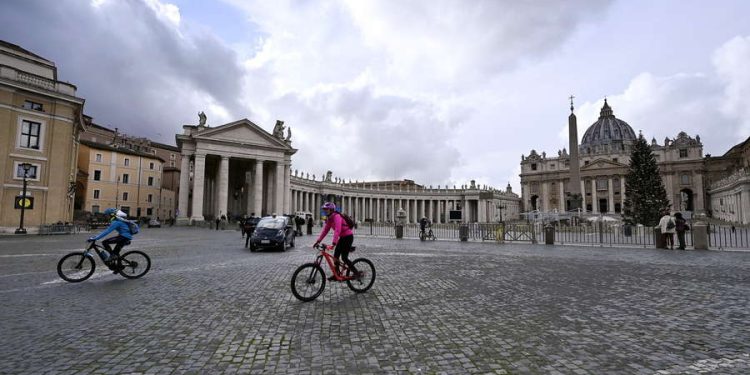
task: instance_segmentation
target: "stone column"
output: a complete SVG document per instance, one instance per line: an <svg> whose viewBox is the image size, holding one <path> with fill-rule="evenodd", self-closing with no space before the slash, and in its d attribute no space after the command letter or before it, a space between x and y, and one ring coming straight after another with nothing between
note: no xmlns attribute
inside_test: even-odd
<svg viewBox="0 0 750 375"><path fill-rule="evenodd" d="M620 190L621 208L621 212L624 212L625 208L625 202L626 198L625 193L625 180L624 176L620 176L620 185L621 189Z"/></svg>
<svg viewBox="0 0 750 375"><path fill-rule="evenodd" d="M592 211L593 213L597 213L599 212L598 207L597 197L596 184L596 178L593 178L591 182L592 190Z"/></svg>
<svg viewBox="0 0 750 375"><path fill-rule="evenodd" d="M586 213L586 200L585 183L583 179L580 182L581 192L582 202L581 200L582 208L582 212ZM593 210L593 206L592 204L592 208Z"/></svg>
<svg viewBox="0 0 750 375"><path fill-rule="evenodd" d="M559 183L559 203L558 208L561 213L563 213L567 211L565 195L564 190L564 180L561 180L557 183Z"/></svg>
<svg viewBox="0 0 750 375"><path fill-rule="evenodd" d="M223 215L227 215L228 191L229 159L227 156L221 156L219 168L218 194L218 204L219 216Z"/></svg>
<svg viewBox="0 0 750 375"><path fill-rule="evenodd" d="M612 177L609 177L608 182L608 209L610 213L614 213L615 212L614 207L614 192L613 181Z"/></svg>
<svg viewBox="0 0 750 375"><path fill-rule="evenodd" d="M283 168L283 193L282 195L284 199L283 206L283 213L288 214L293 214L291 207L291 164L285 164ZM281 212L278 214L282 214Z"/></svg>
<svg viewBox="0 0 750 375"><path fill-rule="evenodd" d="M434 201L430 200L426 201L429 202L428 205L428 216L430 221L435 222L434 213L433 209Z"/></svg>
<svg viewBox="0 0 750 375"><path fill-rule="evenodd" d="M192 214L191 221L194 222L204 221L203 208L205 173L205 162L206 154L195 154L194 168Z"/></svg>
<svg viewBox="0 0 750 375"><path fill-rule="evenodd" d="M179 214L177 217L177 221L182 225L189 223L188 215L189 205L189 201L188 203L190 187L189 171L190 155L182 155L180 177L180 185L178 206Z"/></svg>
<svg viewBox="0 0 750 375"><path fill-rule="evenodd" d="M541 187L542 187L541 201L539 207L538 206L539 211L545 212L549 212L550 211L549 200L549 185L547 182L543 182Z"/></svg>
<svg viewBox="0 0 750 375"><path fill-rule="evenodd" d="M257 216L263 216L263 209L262 205L263 201L263 160L256 160L256 164L254 176L254 197L255 199L254 210Z"/></svg>

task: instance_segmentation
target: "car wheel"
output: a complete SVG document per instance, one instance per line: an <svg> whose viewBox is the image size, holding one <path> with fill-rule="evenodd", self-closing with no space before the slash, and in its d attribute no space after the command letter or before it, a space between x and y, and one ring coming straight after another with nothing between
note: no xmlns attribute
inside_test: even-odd
<svg viewBox="0 0 750 375"><path fill-rule="evenodd" d="M254 244L250 244L250 250L251 252L255 252L257 249L255 245Z"/></svg>

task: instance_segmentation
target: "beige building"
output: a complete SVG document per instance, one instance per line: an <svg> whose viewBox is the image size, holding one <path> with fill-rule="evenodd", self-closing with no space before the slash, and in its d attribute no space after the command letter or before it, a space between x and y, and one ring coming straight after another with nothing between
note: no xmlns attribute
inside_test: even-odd
<svg viewBox="0 0 750 375"><path fill-rule="evenodd" d="M155 215L142 215L157 217L161 219L168 219L175 218L175 210L177 206L176 198L179 191L179 171L180 149L174 146L154 142L146 138L130 136L122 133L116 128L114 130L100 125L91 123L85 132L81 134L81 140L111 146L121 150L128 150L150 155L164 161L161 170L160 184L161 189L160 194L161 200ZM81 196L90 196L92 192L83 192ZM76 209L83 209L82 204L78 204Z"/></svg>
<svg viewBox="0 0 750 375"><path fill-rule="evenodd" d="M132 217L169 218L175 207L175 192L161 188L162 173L164 161L155 155L145 152L82 140L79 153L78 167L81 172L79 182L82 198L80 202L82 210L94 213L100 212L109 207L116 207L127 213Z"/></svg>
<svg viewBox="0 0 750 375"><path fill-rule="evenodd" d="M633 144L637 137L630 125L614 116L612 109L605 100L599 119L586 130L578 147L580 171L580 191L583 199L582 212L592 214L621 214L625 199L625 176L628 170ZM661 145L653 138L651 144L667 194L675 211L691 212L706 210L705 201L703 146L698 135L694 139L681 131L674 139L666 138ZM562 149L554 156L549 156L544 152L540 154L533 149L529 156L522 156L521 171L522 198L525 211L564 212L571 209L571 185L570 170L571 158L566 149ZM573 121L575 125L575 116L571 115Z"/></svg>
<svg viewBox="0 0 750 375"><path fill-rule="evenodd" d="M20 209L14 208L16 199L22 195L24 170L21 166L25 163L32 165L27 174L27 197L33 200L33 206L24 210L24 227L31 233L38 231L40 225L72 221L79 133L84 129L83 113L84 99L76 96L76 87L69 83L58 81L56 64L15 45L0 40L0 158L0 174L2 181L0 188L0 232L11 232L20 226Z"/></svg>

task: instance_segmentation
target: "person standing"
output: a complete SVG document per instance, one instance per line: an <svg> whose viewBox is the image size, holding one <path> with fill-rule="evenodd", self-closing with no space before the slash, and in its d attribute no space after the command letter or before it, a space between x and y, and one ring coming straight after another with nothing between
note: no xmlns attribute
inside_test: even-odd
<svg viewBox="0 0 750 375"><path fill-rule="evenodd" d="M680 212L674 214L675 228L679 244L678 250L685 250L685 232L690 229L686 221Z"/></svg>
<svg viewBox="0 0 750 375"><path fill-rule="evenodd" d="M667 210L659 221L659 225L664 243L665 248L670 249L674 249L674 240L675 228L676 226L674 220Z"/></svg>
<svg viewBox="0 0 750 375"><path fill-rule="evenodd" d="M313 221L312 215L308 215L306 220L307 232L308 235L312 235L313 234L312 229L314 224Z"/></svg>

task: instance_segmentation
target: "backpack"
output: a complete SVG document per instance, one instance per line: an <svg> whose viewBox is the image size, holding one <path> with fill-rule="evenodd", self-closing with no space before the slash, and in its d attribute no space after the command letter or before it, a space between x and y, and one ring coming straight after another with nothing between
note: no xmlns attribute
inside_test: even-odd
<svg viewBox="0 0 750 375"><path fill-rule="evenodd" d="M136 222L134 221L124 219L120 219L128 225L130 232L133 235L138 234L140 229Z"/></svg>
<svg viewBox="0 0 750 375"><path fill-rule="evenodd" d="M344 220L347 225L350 229L354 229L356 228L356 224L352 218L345 214L341 212L338 212L338 213Z"/></svg>
<svg viewBox="0 0 750 375"><path fill-rule="evenodd" d="M675 227L675 225L674 220L670 219L667 224L666 227L669 231L669 229L674 229Z"/></svg>

